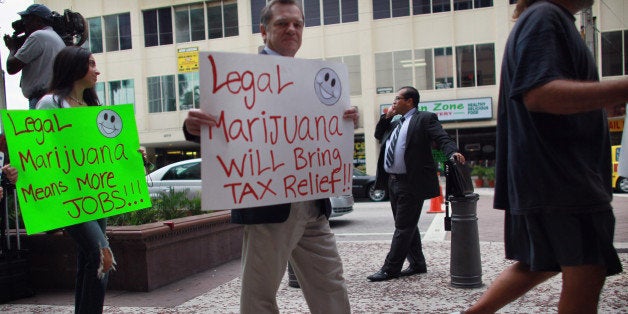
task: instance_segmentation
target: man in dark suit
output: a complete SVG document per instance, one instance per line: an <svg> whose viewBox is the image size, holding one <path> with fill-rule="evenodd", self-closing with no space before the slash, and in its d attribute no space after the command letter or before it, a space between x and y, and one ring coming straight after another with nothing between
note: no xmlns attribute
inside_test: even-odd
<svg viewBox="0 0 628 314"><path fill-rule="evenodd" d="M295 273L311 312L316 313L350 313L347 289L343 276L342 263L336 247L335 239L328 222L331 206L328 199L281 204L250 209L232 209L232 223L245 224L244 231L242 264L243 268L240 313L278 313L276 294L289 261ZM303 10L298 0L271 0L262 11L260 28L265 45L260 54L276 55L294 57L301 45L304 22ZM200 125L215 126L217 121L215 116L198 110L190 110L185 121L184 132L188 140L199 141ZM353 108L345 111L343 119L351 119L356 125L358 117L357 110Z"/></svg>
<svg viewBox="0 0 628 314"><path fill-rule="evenodd" d="M417 111L420 95L415 88L407 86L399 89L390 110L381 116L376 128L375 136L381 144L376 177L376 188L383 189L388 187L395 225L395 229L390 250L382 267L379 271L367 277L371 281L382 281L426 272L427 268L421 245L420 234L417 226L424 200L440 195L437 167L432 155L432 142L436 143L447 157L464 162L464 156L458 152L457 146L442 127L435 113ZM410 267L402 271L402 267L407 257ZM400 119L393 121L394 115L401 115Z"/></svg>

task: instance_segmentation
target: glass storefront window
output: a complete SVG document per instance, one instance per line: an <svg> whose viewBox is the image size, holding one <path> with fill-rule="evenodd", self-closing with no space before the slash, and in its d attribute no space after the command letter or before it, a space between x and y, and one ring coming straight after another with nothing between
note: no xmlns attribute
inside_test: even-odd
<svg viewBox="0 0 628 314"><path fill-rule="evenodd" d="M113 81L109 82L109 99L110 105L129 104L135 104L134 95L134 82L131 78L127 80Z"/></svg>
<svg viewBox="0 0 628 314"><path fill-rule="evenodd" d="M200 95L199 76L199 72L192 72L188 73L178 74L179 106L180 110L188 110L194 108L199 108L200 104Z"/></svg>

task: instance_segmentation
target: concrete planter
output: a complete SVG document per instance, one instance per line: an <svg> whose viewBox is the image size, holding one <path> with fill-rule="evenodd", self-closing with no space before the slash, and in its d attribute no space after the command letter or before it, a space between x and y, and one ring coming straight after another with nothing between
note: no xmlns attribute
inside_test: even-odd
<svg viewBox="0 0 628 314"><path fill-rule="evenodd" d="M139 291L149 291L241 257L242 241L242 225L231 224L229 210L177 219L166 222L159 222L136 226L108 227L108 234L111 246L118 264L115 271L110 274L108 288L112 290ZM42 233L26 237L24 247L28 249L31 268L31 277L35 288L73 289L76 266L76 257L74 243L70 237L60 231L53 233Z"/></svg>

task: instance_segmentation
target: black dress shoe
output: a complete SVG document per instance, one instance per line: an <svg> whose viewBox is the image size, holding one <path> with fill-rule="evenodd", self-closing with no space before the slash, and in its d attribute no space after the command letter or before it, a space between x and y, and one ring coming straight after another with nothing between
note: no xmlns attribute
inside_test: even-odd
<svg viewBox="0 0 628 314"><path fill-rule="evenodd" d="M399 273L395 274L391 274L387 272L381 270L367 277L367 279L373 282L384 281L396 278L397 278L401 275Z"/></svg>
<svg viewBox="0 0 628 314"><path fill-rule="evenodd" d="M409 276L421 273L426 273L427 271L426 266L424 265L420 266L414 266L416 267L410 266L400 272L400 276Z"/></svg>

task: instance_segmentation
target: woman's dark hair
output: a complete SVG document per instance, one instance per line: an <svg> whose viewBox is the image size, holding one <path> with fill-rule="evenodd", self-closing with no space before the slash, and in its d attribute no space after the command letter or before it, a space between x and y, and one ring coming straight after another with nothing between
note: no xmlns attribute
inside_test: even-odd
<svg viewBox="0 0 628 314"><path fill-rule="evenodd" d="M53 69L53 76L50 88L51 92L59 97L57 100L60 108L63 100L69 95L73 88L75 82L79 80L85 76L89 69L89 58L92 53L87 49L76 46L69 46L62 49L55 58ZM83 101L89 106L96 106L100 105L95 89L92 87L84 90L83 95Z"/></svg>

